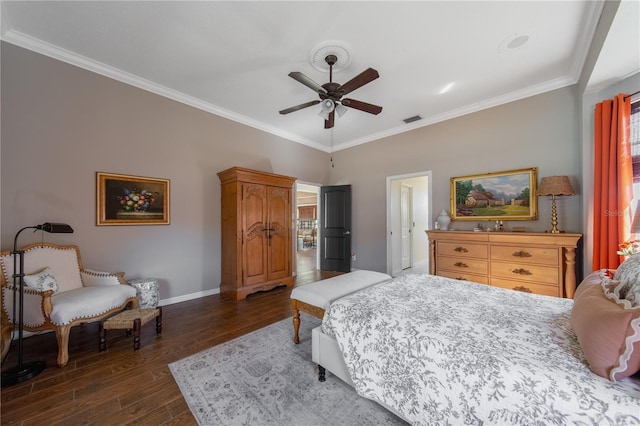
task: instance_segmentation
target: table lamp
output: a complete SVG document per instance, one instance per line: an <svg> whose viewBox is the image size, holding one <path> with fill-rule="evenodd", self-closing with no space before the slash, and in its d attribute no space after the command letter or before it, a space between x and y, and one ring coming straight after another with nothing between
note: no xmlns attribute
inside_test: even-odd
<svg viewBox="0 0 640 426"><path fill-rule="evenodd" d="M548 233L559 233L564 232L557 229L558 221L557 221L556 198L558 196L567 196L576 195L567 176L551 176L547 177L543 177L540 182L537 191L538 196L552 196L552 229Z"/></svg>

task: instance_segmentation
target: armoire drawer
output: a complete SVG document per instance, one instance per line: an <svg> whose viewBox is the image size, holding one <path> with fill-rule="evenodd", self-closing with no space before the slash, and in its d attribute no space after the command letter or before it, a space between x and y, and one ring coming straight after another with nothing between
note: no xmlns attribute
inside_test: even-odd
<svg viewBox="0 0 640 426"><path fill-rule="evenodd" d="M480 244L464 242L439 242L438 247L438 254L441 255L453 256L470 257L486 259L488 258L488 248L487 244Z"/></svg>
<svg viewBox="0 0 640 426"><path fill-rule="evenodd" d="M492 261L502 261L524 263L534 263L555 266L557 266L559 261L559 253L557 248L545 248L514 246L501 246L493 245L490 250L491 254L490 256Z"/></svg>
<svg viewBox="0 0 640 426"><path fill-rule="evenodd" d="M549 296L562 297L559 285L546 285L539 283L504 279L492 277L490 281L490 285L507 289Z"/></svg>
<svg viewBox="0 0 640 426"><path fill-rule="evenodd" d="M490 276L495 277L504 278L519 281L533 281L557 286L559 282L558 269L557 267L549 266L543 266L531 264L504 262L497 262L491 262L490 271Z"/></svg>
<svg viewBox="0 0 640 426"><path fill-rule="evenodd" d="M469 274L488 275L488 263L486 259L465 258L444 256L438 256L438 270L440 271L445 270Z"/></svg>

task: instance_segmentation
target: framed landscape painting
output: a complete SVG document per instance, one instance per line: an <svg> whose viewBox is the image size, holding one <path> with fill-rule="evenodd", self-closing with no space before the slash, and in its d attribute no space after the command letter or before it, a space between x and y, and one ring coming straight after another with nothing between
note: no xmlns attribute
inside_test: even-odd
<svg viewBox="0 0 640 426"><path fill-rule="evenodd" d="M536 195L537 173L537 168L515 170L458 177L451 177L451 215L453 220L483 221L488 220L537 220L537 199Z"/></svg>
<svg viewBox="0 0 640 426"><path fill-rule="evenodd" d="M142 225L165 224L170 224L169 205L169 179L154 178L97 172L96 177L96 222L97 226L108 225Z"/></svg>

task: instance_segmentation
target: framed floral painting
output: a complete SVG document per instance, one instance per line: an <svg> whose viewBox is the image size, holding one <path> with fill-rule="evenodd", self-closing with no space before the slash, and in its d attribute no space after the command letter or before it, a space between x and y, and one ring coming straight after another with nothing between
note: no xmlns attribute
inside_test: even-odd
<svg viewBox="0 0 640 426"><path fill-rule="evenodd" d="M479 221L488 220L537 220L537 199L536 194L537 172L536 168L521 169L451 178L451 205L452 219L459 220Z"/></svg>
<svg viewBox="0 0 640 426"><path fill-rule="evenodd" d="M153 178L111 173L96 172L96 222L97 226L110 225L139 225L170 224L170 219L169 205L170 197L169 179Z"/></svg>

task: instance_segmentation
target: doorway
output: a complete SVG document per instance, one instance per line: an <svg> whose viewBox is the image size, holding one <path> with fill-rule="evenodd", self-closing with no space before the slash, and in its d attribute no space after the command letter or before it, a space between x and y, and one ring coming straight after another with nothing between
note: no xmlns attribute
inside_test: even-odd
<svg viewBox="0 0 640 426"><path fill-rule="evenodd" d="M318 214L320 191L321 186L316 184L300 183L296 183L295 196L296 201L295 214L296 241L295 246L296 274L307 272L319 269L318 236Z"/></svg>
<svg viewBox="0 0 640 426"><path fill-rule="evenodd" d="M429 255L428 239L425 231L430 229L431 217L431 171L387 177L387 273L393 276L401 275L402 271L410 268L428 271Z"/></svg>

